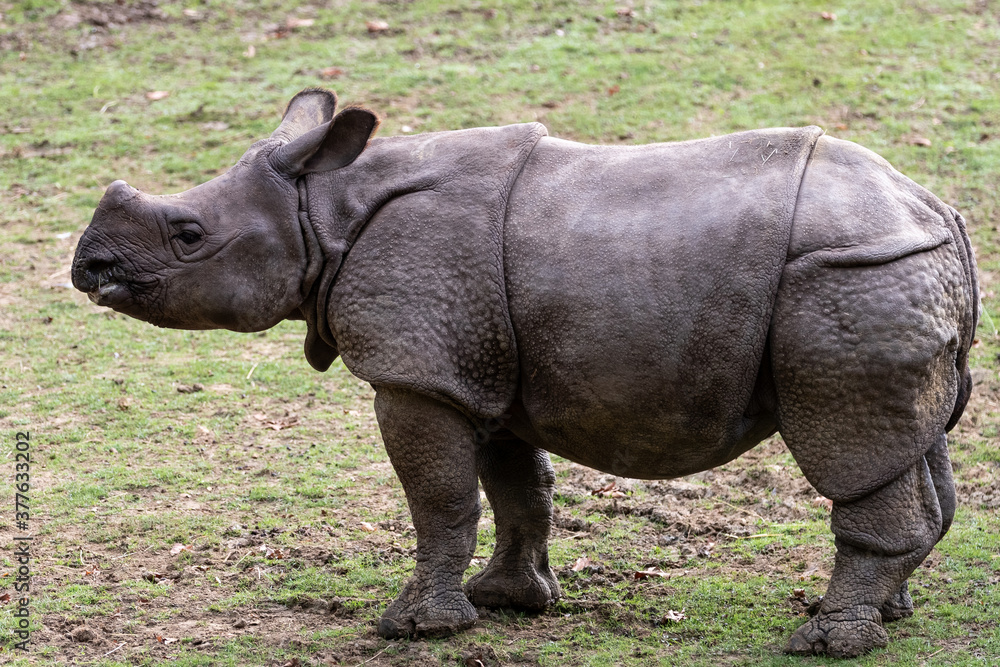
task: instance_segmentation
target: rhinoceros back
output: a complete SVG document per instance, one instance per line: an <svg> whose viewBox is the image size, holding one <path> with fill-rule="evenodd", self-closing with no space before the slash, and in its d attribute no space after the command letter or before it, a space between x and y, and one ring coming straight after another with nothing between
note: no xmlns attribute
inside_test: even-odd
<svg viewBox="0 0 1000 667"><path fill-rule="evenodd" d="M631 147L598 147L545 138L535 148L513 190L503 237L509 307L520 355L520 396L539 445L593 467L632 477L674 477L710 467L736 456L773 430L773 421L747 415L766 344L771 310L786 257L796 200L806 163L822 130L810 128L753 131L699 141Z"/></svg>

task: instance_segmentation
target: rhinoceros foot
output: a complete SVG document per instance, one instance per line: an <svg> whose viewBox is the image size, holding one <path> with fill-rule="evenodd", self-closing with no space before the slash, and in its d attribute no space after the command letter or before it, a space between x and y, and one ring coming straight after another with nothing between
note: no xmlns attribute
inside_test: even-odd
<svg viewBox="0 0 1000 667"><path fill-rule="evenodd" d="M505 567L501 560L494 557L485 569L471 578L465 586L465 592L469 600L477 606L510 608L540 611L546 608L561 596L559 585L553 572L547 565L536 567L530 562L517 568Z"/></svg>
<svg viewBox="0 0 1000 667"><path fill-rule="evenodd" d="M804 655L822 654L838 658L850 658L857 657L877 648L884 648L888 642L888 635L882 626L879 612L873 608L862 606L826 613L822 612L800 627L790 638L786 651L793 654Z"/></svg>
<svg viewBox="0 0 1000 667"><path fill-rule="evenodd" d="M411 580L397 598L382 615L378 627L378 634L385 639L395 639L419 636L432 637L447 636L466 629L474 625L478 617L476 610L460 590L440 591L421 586Z"/></svg>
<svg viewBox="0 0 1000 667"><path fill-rule="evenodd" d="M882 607L880 611L883 623L888 623L912 616L913 614L913 603L908 591L908 587L906 582L904 582L899 592L885 603Z"/></svg>

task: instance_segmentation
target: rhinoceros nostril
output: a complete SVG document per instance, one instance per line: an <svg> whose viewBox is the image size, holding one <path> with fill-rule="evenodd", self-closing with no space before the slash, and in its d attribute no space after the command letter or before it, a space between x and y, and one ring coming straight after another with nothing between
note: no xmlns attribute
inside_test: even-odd
<svg viewBox="0 0 1000 667"><path fill-rule="evenodd" d="M111 257L96 257L79 261L73 269L72 276L74 286L82 291L89 292L99 289L103 285L110 283L114 280L114 270L117 264Z"/></svg>
<svg viewBox="0 0 1000 667"><path fill-rule="evenodd" d="M104 281L110 280L115 263L113 260L99 259L91 259L85 265L84 270L92 276L99 278L103 278Z"/></svg>

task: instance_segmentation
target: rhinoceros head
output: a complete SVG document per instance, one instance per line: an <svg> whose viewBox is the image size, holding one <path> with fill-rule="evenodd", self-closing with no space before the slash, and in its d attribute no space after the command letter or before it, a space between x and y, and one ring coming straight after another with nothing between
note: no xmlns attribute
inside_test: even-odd
<svg viewBox="0 0 1000 667"><path fill-rule="evenodd" d="M330 91L306 90L293 97L279 127L269 138L255 143L232 169L223 175L178 195L148 196L120 180L110 184L78 246L72 268L72 283L95 303L159 326L186 329L224 328L239 331L260 331L294 315L309 291L310 258L298 214L299 198L296 180L307 173L339 169L355 161L379 123L376 115L366 109L348 108L335 116L336 96Z"/></svg>

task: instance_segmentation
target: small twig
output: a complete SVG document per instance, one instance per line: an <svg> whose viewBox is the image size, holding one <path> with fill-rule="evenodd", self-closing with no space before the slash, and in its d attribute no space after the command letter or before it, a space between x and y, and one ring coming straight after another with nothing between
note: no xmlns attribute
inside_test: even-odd
<svg viewBox="0 0 1000 667"><path fill-rule="evenodd" d="M361 667L366 664L377 658L389 648L389 646L386 646L370 658L358 664L356 667Z"/></svg>
<svg viewBox="0 0 1000 667"><path fill-rule="evenodd" d="M750 539L768 537L780 537L783 535L776 533L761 533L752 535L744 536L739 536L726 533L722 534L733 539Z"/></svg>
<svg viewBox="0 0 1000 667"><path fill-rule="evenodd" d="M58 271L48 276L47 280L51 280L63 274L71 272L71 267L64 267Z"/></svg>
<svg viewBox="0 0 1000 667"><path fill-rule="evenodd" d="M246 376L245 380L250 380L250 378L254 372L258 365L258 363L254 363L250 370Z"/></svg>
<svg viewBox="0 0 1000 667"><path fill-rule="evenodd" d="M713 499L714 501L725 505L738 511L744 512L752 515L756 517L765 523L771 523L763 517L754 511L741 507L720 499Z"/></svg>
<svg viewBox="0 0 1000 667"><path fill-rule="evenodd" d="M599 601L563 599L559 601L559 605L571 607L574 606L585 608L590 608L612 606L621 607L622 603L619 601Z"/></svg>
<svg viewBox="0 0 1000 667"><path fill-rule="evenodd" d="M243 560L252 553L253 553L254 549L251 549L234 564L233 567L237 566Z"/></svg>
<svg viewBox="0 0 1000 667"><path fill-rule="evenodd" d="M119 556L113 557L108 560L113 561L125 558L131 555L135 555L143 553L150 550L152 547L147 547L137 552L126 553Z"/></svg>
<svg viewBox="0 0 1000 667"><path fill-rule="evenodd" d="M552 541L559 541L573 539L581 539L581 538L589 535L589 532L585 531L575 532L570 531L568 535L561 537L557 538Z"/></svg>
<svg viewBox="0 0 1000 667"><path fill-rule="evenodd" d="M766 163L770 158L772 156L777 152L774 148L771 153L766 157L762 157L762 163Z"/></svg>
<svg viewBox="0 0 1000 667"><path fill-rule="evenodd" d="M929 655L923 660L924 664L926 664L926 661L944 651L946 649L942 648Z"/></svg>
<svg viewBox="0 0 1000 667"><path fill-rule="evenodd" d="M102 658L107 656L117 651L121 648L125 646L128 642L121 642L118 646L111 650L101 656Z"/></svg>
<svg viewBox="0 0 1000 667"><path fill-rule="evenodd" d="M739 149L738 147L737 147L730 159L729 162L732 162L734 159Z"/></svg>

